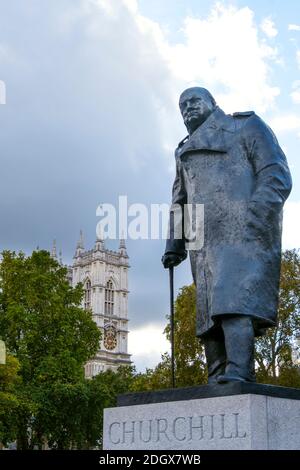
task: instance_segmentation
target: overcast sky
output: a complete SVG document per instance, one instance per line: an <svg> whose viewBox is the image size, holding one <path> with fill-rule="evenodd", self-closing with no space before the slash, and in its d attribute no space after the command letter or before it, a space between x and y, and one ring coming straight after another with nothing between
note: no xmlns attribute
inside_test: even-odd
<svg viewBox="0 0 300 470"><path fill-rule="evenodd" d="M0 0L0 79L6 84L6 105L0 105L0 214L1 220L0 249L22 250L29 254L35 247L50 249L54 237L62 250L65 263L71 263L80 228L84 231L86 248L91 248L96 238L96 208L99 203L117 204L119 195L127 195L129 203L169 203L174 174L174 149L186 133L177 107L178 97L182 90L194 84L209 88L225 112L254 110L271 125L288 157L295 185L285 210L284 247L299 247L300 177L299 151L300 139L300 3L294 0L286 2L272 0L217 2L200 0ZM130 351L139 368L154 365L168 346L161 335L168 309L168 278L160 263L165 241L128 240L127 245L130 261ZM176 270L176 288L192 281L187 261ZM118 247L118 241L109 241L106 246L113 249Z"/></svg>

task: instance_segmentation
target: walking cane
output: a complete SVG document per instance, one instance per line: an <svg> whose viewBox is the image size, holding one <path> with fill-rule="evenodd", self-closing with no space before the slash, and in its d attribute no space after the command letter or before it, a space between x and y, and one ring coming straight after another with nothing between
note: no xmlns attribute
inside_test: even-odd
<svg viewBox="0 0 300 470"><path fill-rule="evenodd" d="M171 336L171 376L172 388L175 388L175 370L174 349L174 268L173 266L169 268L169 272L170 292L170 316Z"/></svg>

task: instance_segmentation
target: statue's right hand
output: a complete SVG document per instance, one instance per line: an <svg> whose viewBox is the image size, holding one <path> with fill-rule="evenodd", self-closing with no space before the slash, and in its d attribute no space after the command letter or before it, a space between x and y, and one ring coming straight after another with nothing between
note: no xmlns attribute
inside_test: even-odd
<svg viewBox="0 0 300 470"><path fill-rule="evenodd" d="M163 256L161 262L162 260L163 267L167 269L176 266L181 263L182 259L183 258L179 255L175 253L168 253Z"/></svg>

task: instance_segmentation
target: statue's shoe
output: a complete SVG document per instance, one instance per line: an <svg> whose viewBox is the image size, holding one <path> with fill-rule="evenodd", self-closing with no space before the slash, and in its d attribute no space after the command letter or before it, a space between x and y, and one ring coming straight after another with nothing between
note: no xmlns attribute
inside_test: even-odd
<svg viewBox="0 0 300 470"><path fill-rule="evenodd" d="M244 378L240 376L227 374L223 374L225 375L219 375L217 379L218 384L222 384L230 382L249 382L249 380L247 380Z"/></svg>

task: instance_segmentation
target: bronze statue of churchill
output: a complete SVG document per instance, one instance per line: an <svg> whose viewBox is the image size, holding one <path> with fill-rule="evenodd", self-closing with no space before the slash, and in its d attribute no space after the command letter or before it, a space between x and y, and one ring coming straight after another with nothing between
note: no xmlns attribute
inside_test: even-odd
<svg viewBox="0 0 300 470"><path fill-rule="evenodd" d="M172 203L182 205L189 204L204 204L204 243L201 249L190 251L191 267L197 293L197 316L196 333L204 342L208 369L209 383L224 383L232 381L255 381L254 368L254 337L263 334L266 328L275 326L277 313L281 254L281 230L283 205L291 190L291 177L285 156L270 128L253 112L242 112L226 115L217 105L212 95L205 88L195 87L184 91L180 97L179 106L189 135L179 145L175 152L176 164L176 176L173 188ZM165 268L177 265L187 257L185 239L174 239L171 226L170 237L167 241L163 262Z"/></svg>

